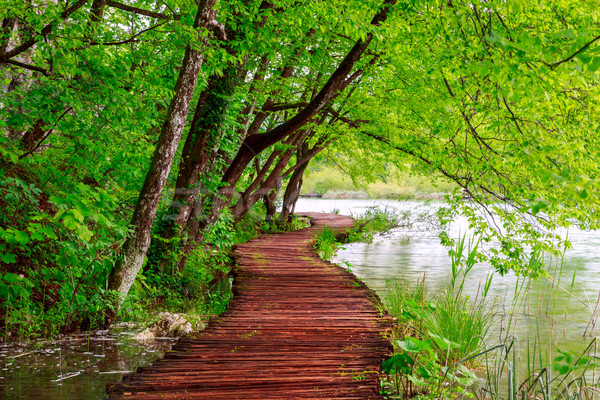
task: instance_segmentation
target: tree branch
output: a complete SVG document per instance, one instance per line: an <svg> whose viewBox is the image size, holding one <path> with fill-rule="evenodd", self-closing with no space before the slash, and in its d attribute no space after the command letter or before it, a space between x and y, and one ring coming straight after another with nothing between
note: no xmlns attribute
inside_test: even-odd
<svg viewBox="0 0 600 400"><path fill-rule="evenodd" d="M69 112L73 109L73 108L69 106L59 117L53 125L45 134L42 138L36 145L36 146L29 151L18 157L19 161L20 160L34 153L41 145L50 135L60 120Z"/></svg>
<svg viewBox="0 0 600 400"><path fill-rule="evenodd" d="M451 96L451 97L455 97L453 92L451 88L449 83L445 77L444 76L443 80Z"/></svg>
<svg viewBox="0 0 600 400"><path fill-rule="evenodd" d="M122 41L114 42L109 42L101 43L94 41L90 42L88 46L82 47L77 50L80 50L86 48L90 46L100 45L107 46L116 46L131 43L135 43L140 41L136 38L147 32L155 29L167 23L167 21L162 22L141 31L137 33L129 38Z"/></svg>
<svg viewBox="0 0 600 400"><path fill-rule="evenodd" d="M177 15L167 15L163 13L151 11L135 7L112 0L106 0L106 5L115 8L125 11L140 15L142 15L154 18L168 20L179 20L181 16Z"/></svg>
<svg viewBox="0 0 600 400"><path fill-rule="evenodd" d="M511 115L513 121L517 129L521 134L523 137L523 132L520 127L518 123L518 121L515 114L514 114L507 101L505 97L503 95L502 99L507 109Z"/></svg>
<svg viewBox="0 0 600 400"><path fill-rule="evenodd" d="M432 161L428 159L423 156L416 154L414 151L397 146L393 144L387 139L381 136L372 133L366 132L361 130L360 133L366 136L370 137L395 149L403 153L407 154L411 156L419 159L440 172L445 176L457 183L460 186L466 189L469 178L459 176L451 173L438 166L435 166ZM467 182L462 182L464 180Z"/></svg>
<svg viewBox="0 0 600 400"><path fill-rule="evenodd" d="M263 111L268 111L273 112L299 108L304 107L305 107L309 104L306 102L298 102L296 103L281 103L265 104L265 106L263 106Z"/></svg>
<svg viewBox="0 0 600 400"><path fill-rule="evenodd" d="M551 64L544 63L552 69L553 69L564 63L569 61L575 57L582 52L586 50L589 46L595 42L600 39L600 36L597 36L571 55L565 59Z"/></svg>
<svg viewBox="0 0 600 400"><path fill-rule="evenodd" d="M4 60L0 59L0 64L4 63L5 64L9 64L17 66L21 68L39 72L46 76L50 76L50 72L44 68L20 62L15 60L9 60L11 59Z"/></svg>
<svg viewBox="0 0 600 400"><path fill-rule="evenodd" d="M51 32L56 22L57 21L53 21L45 26L41 31L41 35L37 34L32 35L29 39L13 49L0 55L0 63L5 62L11 58L24 52L30 48L36 43L39 36L45 37ZM61 13L61 19L64 20L88 2L90 0L78 0L78 1Z"/></svg>
<svg viewBox="0 0 600 400"><path fill-rule="evenodd" d="M368 120L353 120L346 117L345 117L331 107L328 107L324 110L331 115L337 120L343 122L352 128L357 128L362 124L368 123L372 121Z"/></svg>
<svg viewBox="0 0 600 400"><path fill-rule="evenodd" d="M281 178L285 178L288 175L293 172L312 159L316 155L327 147L334 139L326 141L322 146L316 146L311 149L308 154L296 162L296 164L281 174Z"/></svg>

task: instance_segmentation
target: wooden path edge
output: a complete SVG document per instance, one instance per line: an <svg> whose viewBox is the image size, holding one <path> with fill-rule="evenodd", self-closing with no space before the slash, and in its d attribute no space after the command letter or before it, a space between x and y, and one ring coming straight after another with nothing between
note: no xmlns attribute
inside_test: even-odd
<svg viewBox="0 0 600 400"><path fill-rule="evenodd" d="M126 374L120 382L107 385L108 399L381 399L381 363L393 350L389 337L392 319L382 307L376 294L348 270L318 258L312 247L315 233L325 226L341 231L352 227L352 218L333 214L309 213L313 226L304 230L262 236L236 247L235 252L238 264L235 270L234 297L225 313L213 320L205 330L181 338L170 352L150 366L138 368L136 373Z"/></svg>

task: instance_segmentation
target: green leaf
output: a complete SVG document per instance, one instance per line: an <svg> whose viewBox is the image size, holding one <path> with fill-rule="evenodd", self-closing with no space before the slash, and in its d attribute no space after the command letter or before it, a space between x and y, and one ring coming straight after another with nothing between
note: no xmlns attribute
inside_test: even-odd
<svg viewBox="0 0 600 400"><path fill-rule="evenodd" d="M426 382L411 374L409 375L407 375L407 377L414 385L419 386L424 386L428 384Z"/></svg>
<svg viewBox="0 0 600 400"><path fill-rule="evenodd" d="M58 239L57 235L55 234L53 229L49 226L44 226L42 229L43 234L49 238L52 239Z"/></svg>
<svg viewBox="0 0 600 400"><path fill-rule="evenodd" d="M28 234L22 231L17 230L13 232L14 238L14 239L18 244L23 245L30 243L30 238Z"/></svg>
<svg viewBox="0 0 600 400"><path fill-rule="evenodd" d="M11 253L6 253L4 254L0 254L0 261L2 261L4 263L8 264L16 262L16 255Z"/></svg>
<svg viewBox="0 0 600 400"><path fill-rule="evenodd" d="M75 230L79 225L75 219L71 214L66 214L63 219L62 221L65 227L70 230Z"/></svg>
<svg viewBox="0 0 600 400"><path fill-rule="evenodd" d="M382 369L386 374L390 374L401 373L408 374L410 371L414 363L413 359L405 353L396 354L386 360L382 364Z"/></svg>
<svg viewBox="0 0 600 400"><path fill-rule="evenodd" d="M87 226L83 225L78 225L75 231L78 237L83 241L90 241L94 234Z"/></svg>
<svg viewBox="0 0 600 400"><path fill-rule="evenodd" d="M425 341L417 339L416 338L407 336L403 341L398 340L395 342L397 347L407 352L420 352L431 349L431 341Z"/></svg>
<svg viewBox="0 0 600 400"><path fill-rule="evenodd" d="M6 282L10 284L16 284L21 282L21 278L19 275L12 273L5 273L3 277Z"/></svg>
<svg viewBox="0 0 600 400"><path fill-rule="evenodd" d="M73 216L77 221L77 222L81 223L84 221L84 217L82 213L79 211L80 210L76 208L71 210L70 211Z"/></svg>
<svg viewBox="0 0 600 400"><path fill-rule="evenodd" d="M452 349L457 349L463 346L459 345L461 344L456 343L432 333L433 332L428 332L428 336L432 338L435 342L437 346L441 349L447 350Z"/></svg>

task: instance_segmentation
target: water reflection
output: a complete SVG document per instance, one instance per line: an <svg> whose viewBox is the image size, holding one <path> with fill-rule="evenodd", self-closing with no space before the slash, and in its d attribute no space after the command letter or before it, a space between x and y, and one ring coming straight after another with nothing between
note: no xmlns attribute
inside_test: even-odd
<svg viewBox="0 0 600 400"><path fill-rule="evenodd" d="M510 272L504 276L494 275L489 296L495 299L495 308L500 317L499 325L494 331L500 340L511 334L523 340L537 337L542 343L555 345L562 349L583 350L589 342L591 337L598 335L597 316L600 311L597 307L600 285L600 231L583 231L573 228L566 232L562 232L563 236L567 234L574 247L566 252L563 264L558 260L547 260L553 281L542 279L536 282L520 279ZM387 280L399 279L412 286L425 276L427 288L431 291L440 291L447 287L451 277L450 259L446 248L442 246L435 231L413 232L400 231L391 235L376 238L371 244L360 243L345 245L345 249L338 252L337 258L348 262L354 266L354 272L383 297ZM403 202L368 200L301 199L295 211L319 211L330 212L337 210L341 214L354 215L363 213L368 207L376 205L401 209L424 207L422 202ZM465 281L465 294L475 297L491 271L491 267L485 263L474 267ZM452 224L449 233L451 237L458 237L461 232L468 232L466 223L459 220ZM511 332L504 331L511 317L519 320ZM434 208L440 206L435 204L428 206Z"/></svg>
<svg viewBox="0 0 600 400"><path fill-rule="evenodd" d="M149 364L159 358L172 346L176 339L166 338L149 343L140 343L130 338L134 333L128 327L118 326L110 331L97 331L87 335L74 335L53 343L21 347L10 345L0 345L0 399L78 400L99 399L103 397L107 383L118 381L124 373L134 371L140 366Z"/></svg>

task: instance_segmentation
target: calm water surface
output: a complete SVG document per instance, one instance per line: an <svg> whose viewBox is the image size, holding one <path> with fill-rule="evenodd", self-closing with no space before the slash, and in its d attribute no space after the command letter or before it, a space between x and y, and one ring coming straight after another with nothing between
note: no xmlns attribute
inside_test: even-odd
<svg viewBox="0 0 600 400"><path fill-rule="evenodd" d="M98 331L90 334L69 336L53 343L41 343L37 346L19 347L12 345L0 345L0 399L63 400L103 399L107 383L118 381L124 373L135 371L139 366L148 365L163 355L176 340L172 338L165 338L147 343L140 343L130 338L134 333L131 329L117 326L109 331Z"/></svg>
<svg viewBox="0 0 600 400"><path fill-rule="evenodd" d="M600 310L597 306L600 288L600 231L583 231L573 228L567 232L574 248L567 251L561 270L555 261L550 261L550 274L556 276L555 284L545 278L535 282L518 279L514 274L494 275L489 297L494 300L499 322L491 339L500 341L507 336L506 327L510 314L518 318L518 322L509 333L522 342L539 336L542 342L556 349L582 351L599 332L596 319ZM386 292L386 282L390 280L400 280L412 286L425 275L426 287L433 292L443 290L449 284L451 276L450 260L446 248L441 245L437 230L400 230L389 235L375 238L371 244L359 243L344 245L345 249L338 252L337 259L347 261L354 267L353 271L384 299ZM372 206L422 210L440 206L433 203L428 206L421 202L400 202L381 200L300 199L296 212L307 211L337 212L348 215L361 214ZM492 271L488 264L478 264L469 274L465 282L465 292L472 297L476 296L480 287ZM461 233L467 231L465 221L458 221L449 226L450 237L459 237ZM521 288L522 293L528 291L528 295L515 297L515 288Z"/></svg>

